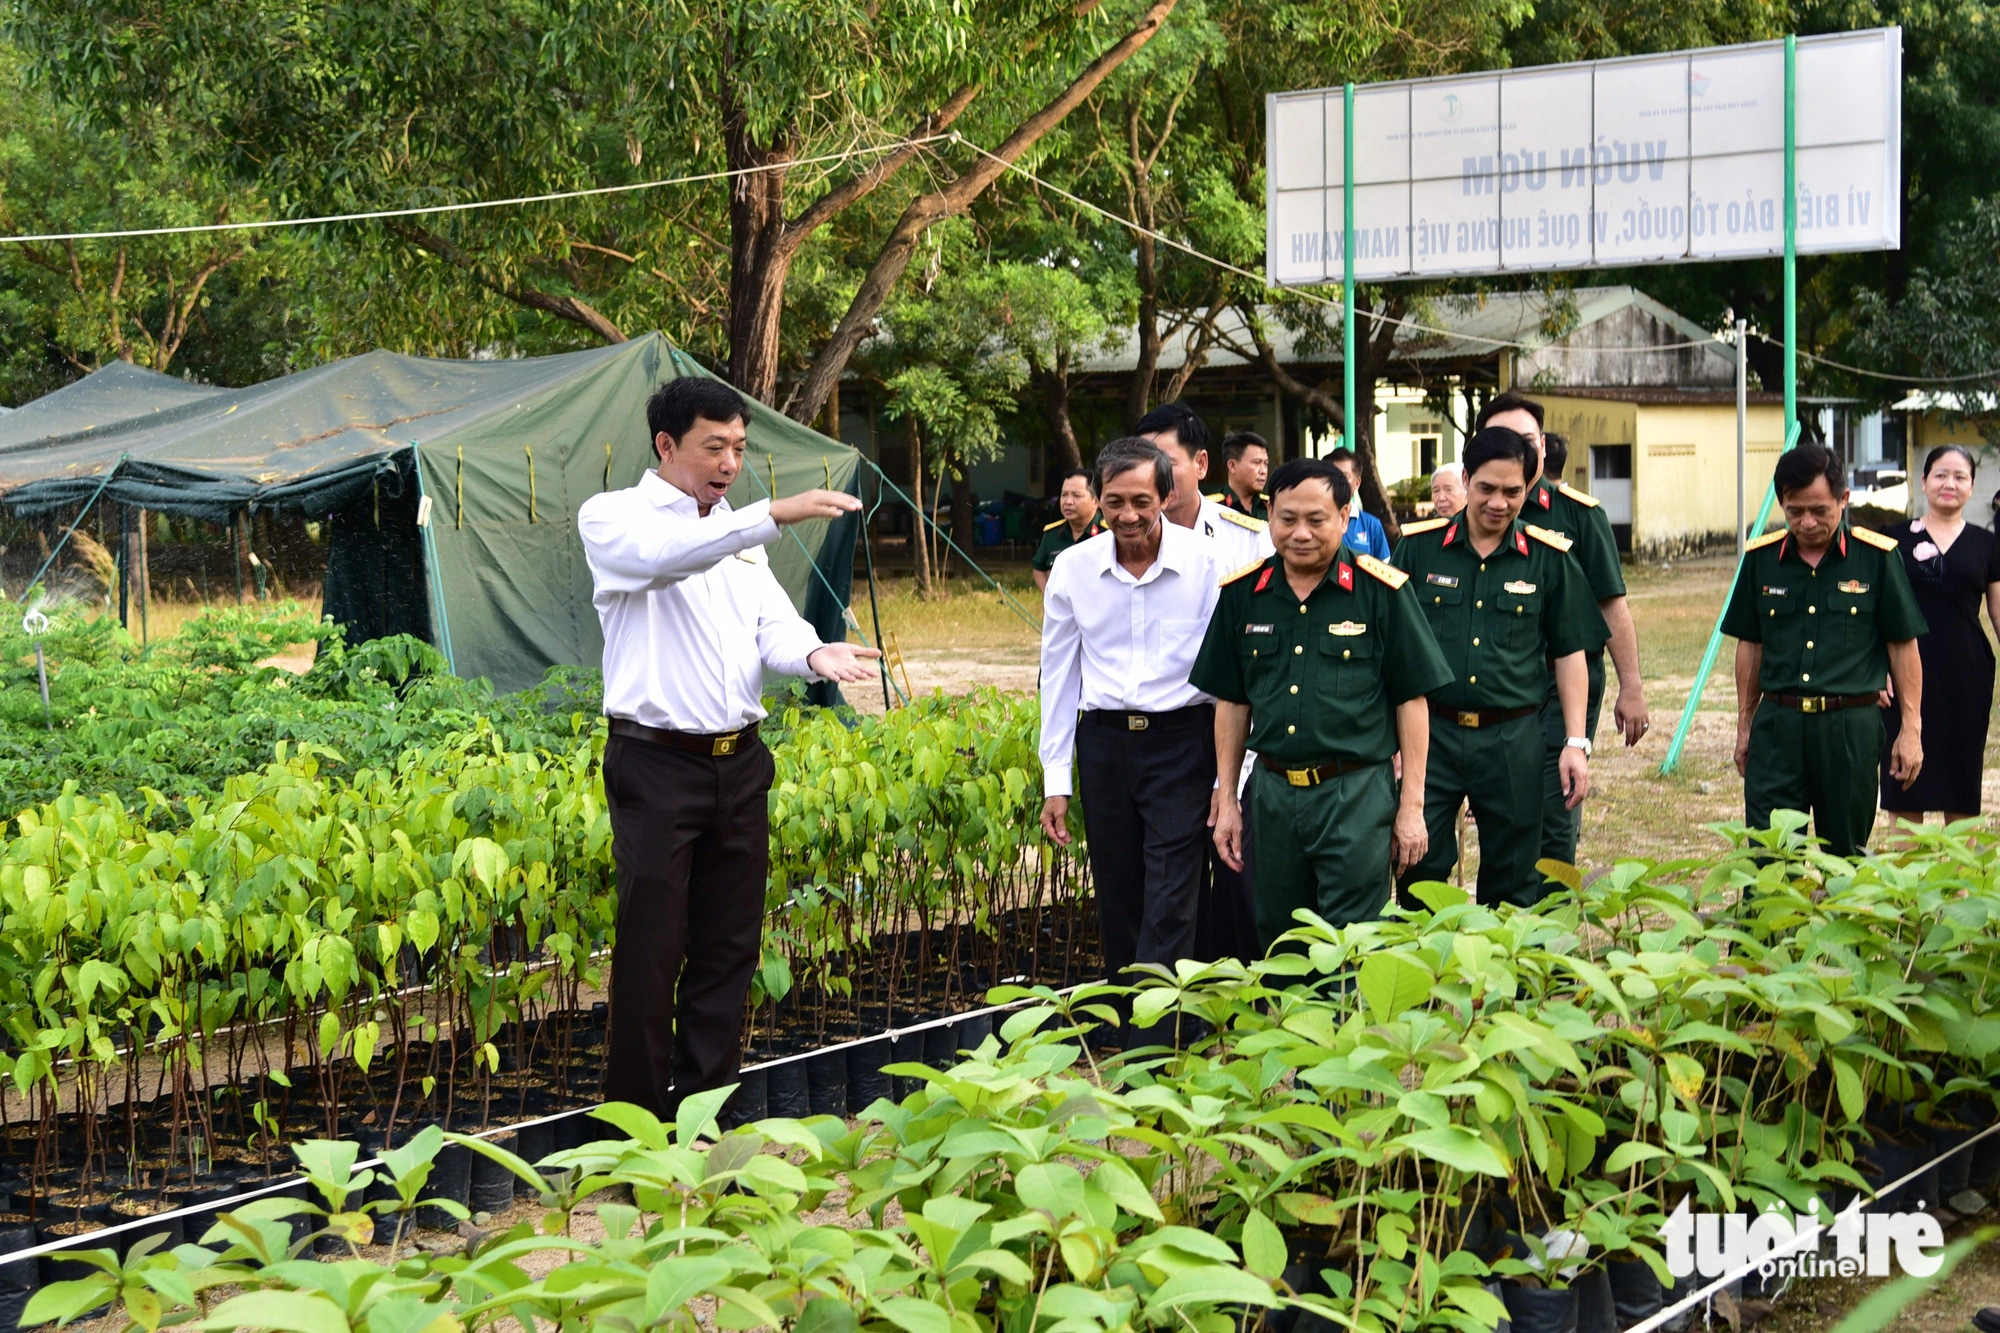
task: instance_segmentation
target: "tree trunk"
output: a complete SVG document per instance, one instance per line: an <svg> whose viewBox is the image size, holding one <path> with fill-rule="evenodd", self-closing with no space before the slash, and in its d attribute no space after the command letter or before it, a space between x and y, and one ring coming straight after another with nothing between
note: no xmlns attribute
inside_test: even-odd
<svg viewBox="0 0 2000 1333"><path fill-rule="evenodd" d="M785 236L784 187L792 148L783 140L768 149L755 143L748 131L744 113L735 109L725 123L726 158L730 169L749 171L730 182L729 378L740 391L768 405L774 401L778 370L782 295L795 248Z"/></svg>
<svg viewBox="0 0 2000 1333"><path fill-rule="evenodd" d="M923 498L924 464L920 427L913 413L907 420L910 473L912 486L911 495L914 512L912 516L912 547L915 564L915 576L919 595L928 596L932 586Z"/></svg>
<svg viewBox="0 0 2000 1333"><path fill-rule="evenodd" d="M1045 491L1052 495L1060 490L1060 476L1083 465L1070 413L1070 387L1067 354L1061 354L1052 369L1033 371L1033 378L1037 399L1052 437L1051 464L1045 476Z"/></svg>
<svg viewBox="0 0 2000 1333"><path fill-rule="evenodd" d="M925 230L965 210L1010 166L1154 36L1175 7L1176 0L1155 0L1130 31L1095 59L1068 87L1017 127L996 151L979 151L973 166L942 189L913 199L902 214L825 347L817 354L792 413L795 420L810 421L822 410L833 385L864 338L872 331L875 319L912 257Z"/></svg>
<svg viewBox="0 0 2000 1333"><path fill-rule="evenodd" d="M1136 261L1136 277L1138 288L1137 341L1137 359L1128 387L1126 427L1134 425L1149 409L1160 353L1158 282L1155 243L1150 236L1135 233Z"/></svg>

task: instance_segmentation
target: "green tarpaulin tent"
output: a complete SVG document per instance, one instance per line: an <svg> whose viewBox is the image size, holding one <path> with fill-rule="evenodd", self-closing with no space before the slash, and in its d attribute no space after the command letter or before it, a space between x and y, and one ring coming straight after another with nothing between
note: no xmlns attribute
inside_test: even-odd
<svg viewBox="0 0 2000 1333"><path fill-rule="evenodd" d="M0 419L0 504L23 516L69 510L94 498L227 523L244 512L297 512L330 524L325 608L359 639L394 632L416 632L446 650L458 675L488 677L503 691L532 685L550 665L597 665L603 648L586 565L573 525L578 506L600 490L632 485L654 460L643 405L659 382L705 371L657 334L614 346L546 358L453 362L373 352L239 390L219 390L116 364ZM754 403L748 464L729 499L736 505L821 485L857 493L858 453ZM774 570L797 606L829 639L841 637L859 518L792 528L770 551ZM416 523L427 498L428 528Z"/></svg>

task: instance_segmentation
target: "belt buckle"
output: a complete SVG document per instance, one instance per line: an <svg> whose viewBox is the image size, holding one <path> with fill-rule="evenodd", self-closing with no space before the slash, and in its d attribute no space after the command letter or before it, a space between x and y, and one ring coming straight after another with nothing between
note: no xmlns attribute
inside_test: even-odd
<svg viewBox="0 0 2000 1333"><path fill-rule="evenodd" d="M711 754L716 757L733 755L736 751L740 736L737 732L727 735L713 738Z"/></svg>
<svg viewBox="0 0 2000 1333"><path fill-rule="evenodd" d="M1145 714L1128 714L1126 719L1128 731L1136 732L1147 730L1151 721Z"/></svg>
<svg viewBox="0 0 2000 1333"><path fill-rule="evenodd" d="M1459 711L1456 715L1457 724L1462 727L1477 729L1480 725L1480 719L1477 711Z"/></svg>
<svg viewBox="0 0 2000 1333"><path fill-rule="evenodd" d="M1313 770L1307 769L1288 769L1283 771L1290 786L1297 787L1307 787L1313 784Z"/></svg>
<svg viewBox="0 0 2000 1333"><path fill-rule="evenodd" d="M1802 714L1816 714L1825 711L1827 701L1824 696L1801 696L1800 701L1800 710Z"/></svg>

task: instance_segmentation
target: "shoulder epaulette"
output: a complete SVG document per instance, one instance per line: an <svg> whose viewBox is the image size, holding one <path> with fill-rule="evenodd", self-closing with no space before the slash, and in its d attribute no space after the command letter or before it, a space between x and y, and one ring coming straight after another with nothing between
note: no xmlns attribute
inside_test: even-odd
<svg viewBox="0 0 2000 1333"><path fill-rule="evenodd" d="M1258 495L1258 500L1267 501L1271 498L1268 493L1260 492Z"/></svg>
<svg viewBox="0 0 2000 1333"><path fill-rule="evenodd" d="M1401 525L1400 532L1404 536L1418 535L1443 528L1450 523L1451 519L1442 517L1413 522Z"/></svg>
<svg viewBox="0 0 2000 1333"><path fill-rule="evenodd" d="M1219 504L1226 504L1224 493L1219 492L1207 495L1205 498L1212 502Z"/></svg>
<svg viewBox="0 0 2000 1333"><path fill-rule="evenodd" d="M1355 564L1393 589L1400 589L1409 579L1408 573L1388 564L1373 556L1364 553L1355 556Z"/></svg>
<svg viewBox="0 0 2000 1333"><path fill-rule="evenodd" d="M1217 511L1219 516L1240 526L1255 532L1264 532L1268 526L1266 522L1225 507L1218 507Z"/></svg>
<svg viewBox="0 0 2000 1333"><path fill-rule="evenodd" d="M1746 551L1759 549L1780 541L1788 535L1788 528L1782 527L1757 537L1746 543Z"/></svg>
<svg viewBox="0 0 2000 1333"><path fill-rule="evenodd" d="M1599 507L1601 502L1595 497L1587 493L1575 489L1566 483L1559 483L1557 488L1560 493L1572 500L1587 507Z"/></svg>
<svg viewBox="0 0 2000 1333"><path fill-rule="evenodd" d="M1068 521L1060 518L1044 526L1044 531L1051 531L1064 524Z"/></svg>
<svg viewBox="0 0 2000 1333"><path fill-rule="evenodd" d="M1220 586L1226 586L1244 578L1264 567L1266 561L1261 559L1244 566L1226 576L1221 580Z"/></svg>
<svg viewBox="0 0 2000 1333"><path fill-rule="evenodd" d="M1884 551L1893 551L1899 547L1895 539L1867 528L1856 526L1851 528L1852 535L1859 540Z"/></svg>
<svg viewBox="0 0 2000 1333"><path fill-rule="evenodd" d="M1560 551L1566 552L1570 550L1573 544L1571 539L1559 533L1531 524L1526 524L1523 529L1530 536Z"/></svg>

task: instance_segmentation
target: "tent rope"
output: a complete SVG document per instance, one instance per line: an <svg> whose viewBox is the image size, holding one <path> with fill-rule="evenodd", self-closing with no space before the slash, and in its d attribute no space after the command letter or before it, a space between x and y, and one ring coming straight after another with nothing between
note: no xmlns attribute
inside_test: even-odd
<svg viewBox="0 0 2000 1333"><path fill-rule="evenodd" d="M895 483L882 470L875 462L863 455L862 460L875 472L882 482L897 494L917 515L920 521L929 524L933 531L971 568L982 576L1001 596L1022 621L1039 636L1042 629L1041 624L1021 606L1019 602L962 548Z"/></svg>
<svg viewBox="0 0 2000 1333"><path fill-rule="evenodd" d="M28 584L23 593L24 597L40 583L82 521L88 514L128 457L129 453L121 453L119 457L106 472L98 487L63 534Z"/></svg>
<svg viewBox="0 0 2000 1333"><path fill-rule="evenodd" d="M783 530L794 542L805 556L812 571L842 611L844 625L859 637L864 647L874 647L852 613L849 601L841 597L820 567L818 561L804 544L794 526L786 525ZM762 478L757 475L753 466L743 469L765 493L766 500L775 500L776 464L774 456L771 460L773 484L767 488Z"/></svg>

